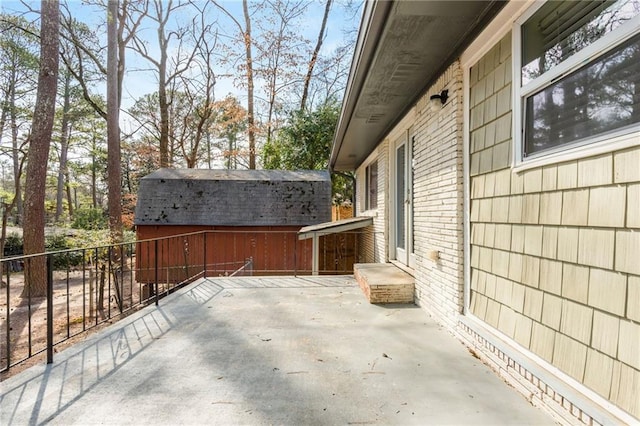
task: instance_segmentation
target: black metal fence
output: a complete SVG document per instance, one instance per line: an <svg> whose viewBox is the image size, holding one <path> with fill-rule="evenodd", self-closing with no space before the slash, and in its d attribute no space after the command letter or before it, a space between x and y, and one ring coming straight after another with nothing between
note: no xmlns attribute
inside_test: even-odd
<svg viewBox="0 0 640 426"><path fill-rule="evenodd" d="M312 253L310 240L299 241L295 232L231 232L205 231L150 240L0 259L2 278L0 285L0 373L35 357L46 357L48 363L52 363L54 351L63 343L72 343L74 338L104 323L110 323L160 299L181 287L201 277L267 275L303 275L312 273ZM361 231L322 236L319 254L320 274L352 274L354 262L371 261L358 257L360 243L366 239Z"/></svg>

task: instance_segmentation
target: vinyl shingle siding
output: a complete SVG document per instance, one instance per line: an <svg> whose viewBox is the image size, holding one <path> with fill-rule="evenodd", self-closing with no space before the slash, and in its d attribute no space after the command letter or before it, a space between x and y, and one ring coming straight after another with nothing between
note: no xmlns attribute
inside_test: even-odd
<svg viewBox="0 0 640 426"><path fill-rule="evenodd" d="M508 34L470 70L470 79L471 285L471 312L564 372L635 416L640 418L640 405L637 400L626 396L640 392L640 350L638 346L640 331L635 307L638 303L636 283L639 279L640 231L636 212L640 210L638 196L640 147L535 168L518 173L511 171L509 161L512 146L510 98L501 94L511 91L511 34Z"/></svg>

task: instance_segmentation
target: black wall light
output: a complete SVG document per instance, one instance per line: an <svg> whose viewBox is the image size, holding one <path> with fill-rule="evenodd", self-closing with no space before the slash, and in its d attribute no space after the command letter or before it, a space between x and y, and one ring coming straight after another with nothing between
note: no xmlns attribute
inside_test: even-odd
<svg viewBox="0 0 640 426"><path fill-rule="evenodd" d="M445 89L440 92L440 94L437 94L430 96L430 100L434 100L439 99L442 105L444 105L448 99L448 90Z"/></svg>

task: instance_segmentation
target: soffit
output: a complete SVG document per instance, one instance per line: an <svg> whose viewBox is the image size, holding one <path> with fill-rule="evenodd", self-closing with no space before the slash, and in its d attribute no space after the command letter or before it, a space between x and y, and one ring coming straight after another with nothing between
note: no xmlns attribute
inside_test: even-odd
<svg viewBox="0 0 640 426"><path fill-rule="evenodd" d="M334 140L330 164L332 169L341 171L354 170L368 155L441 72L458 56L462 48L469 43L478 30L488 22L502 6L503 2L489 1L412 1L382 2L378 1L367 5L364 14L339 123Z"/></svg>

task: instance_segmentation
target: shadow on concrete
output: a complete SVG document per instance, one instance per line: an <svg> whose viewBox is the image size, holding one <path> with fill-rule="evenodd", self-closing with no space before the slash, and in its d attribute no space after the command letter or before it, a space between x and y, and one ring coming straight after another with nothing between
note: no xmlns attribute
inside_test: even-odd
<svg viewBox="0 0 640 426"><path fill-rule="evenodd" d="M169 314L161 307L146 307L142 311L93 336L58 355L52 364L34 367L3 383L0 398L0 424L6 425L13 424L18 411L29 411L28 424L46 423L126 365L171 330L178 319ZM219 294L222 288L210 282L202 282L179 296L189 299L196 305L206 303ZM18 423L24 423L22 417Z"/></svg>
<svg viewBox="0 0 640 426"><path fill-rule="evenodd" d="M56 357L56 364L31 368L1 384L0 425L52 423L62 424L392 424L548 424L549 419L512 391L415 305L370 306L351 277L258 277L203 279L164 299L159 307L150 306Z"/></svg>
<svg viewBox="0 0 640 426"><path fill-rule="evenodd" d="M23 424L26 419L29 424L42 424L52 420L106 381L178 326L190 328L184 321L199 322L204 320L193 313L228 289L246 289L336 287L335 282L311 277L267 277L261 278L219 280L220 285L210 280L203 280L186 288L171 299L167 299L157 308L151 306L101 332L56 356L54 364L34 367L4 383L0 399L0 425ZM206 329L217 331L215 338L226 342L226 348L232 348L232 353L222 354L197 362L206 365L213 363L220 369L230 368L240 357L245 365L256 371L264 367L276 373L278 369L264 359L264 353L254 348L228 330L228 324L208 318ZM174 359L167 363L159 362L153 370L154 377L147 377L143 381L162 380L163 370L177 367L170 363L194 364L186 360ZM244 381L237 386L243 389L246 401L258 398L255 384ZM275 374L269 387L287 393L296 393L284 390L290 384ZM212 337L199 333L188 334L194 348L202 347L202 342ZM141 388L133 391L147 391L149 389ZM181 398L188 397L182 393Z"/></svg>

